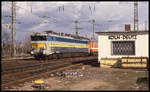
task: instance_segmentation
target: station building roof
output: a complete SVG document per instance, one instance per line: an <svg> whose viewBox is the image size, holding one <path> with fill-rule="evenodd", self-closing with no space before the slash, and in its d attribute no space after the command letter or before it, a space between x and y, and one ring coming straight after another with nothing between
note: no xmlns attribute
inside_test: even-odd
<svg viewBox="0 0 150 92"><path fill-rule="evenodd" d="M106 32L95 32L99 35L110 35L115 34L113 35L120 34L128 34L137 35L148 34L149 32L150 31L145 31L139 30L141 31L114 31L108 32L110 31Z"/></svg>

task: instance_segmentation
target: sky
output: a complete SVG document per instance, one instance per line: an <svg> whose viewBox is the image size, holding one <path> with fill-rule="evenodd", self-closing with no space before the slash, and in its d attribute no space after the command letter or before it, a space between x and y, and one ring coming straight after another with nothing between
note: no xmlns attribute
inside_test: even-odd
<svg viewBox="0 0 150 92"><path fill-rule="evenodd" d="M27 37L28 37L34 32L40 32L42 33L43 31L52 30L56 32L62 32L71 34L75 34L75 20L79 21L78 27L80 28L78 34L81 36L91 38L93 35L93 31L92 27L93 27L91 20L95 19L95 27L94 25L95 32L120 31L125 31L124 26L126 24L130 24L131 26L131 30L133 30L134 16L134 2L124 1L116 1L110 2L112 1L107 2L101 1L88 2L78 1L67 1L69 2L63 1L54 1L46 2L37 1L31 2L19 1L21 2L16 2L16 36L17 41L22 41ZM2 23L2 32L4 31L11 32L11 2L7 1L3 1L1 6L2 8L1 15L2 15L1 19ZM145 30L145 25L147 22L147 28L148 30L149 20L148 22L149 17L148 16L149 12L148 11L149 3L146 1L141 1L139 2L138 3L138 8L139 30ZM95 33L95 38L97 38L97 36Z"/></svg>

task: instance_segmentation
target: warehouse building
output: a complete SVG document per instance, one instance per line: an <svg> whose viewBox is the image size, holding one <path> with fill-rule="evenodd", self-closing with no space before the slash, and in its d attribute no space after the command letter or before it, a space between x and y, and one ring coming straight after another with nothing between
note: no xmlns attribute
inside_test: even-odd
<svg viewBox="0 0 150 92"><path fill-rule="evenodd" d="M125 31L117 32L119 31L107 32L96 32L98 35L98 61L102 67L102 63L105 63L107 65L112 65L118 61L119 60L126 57L130 57L134 58L135 56L136 60L138 58L149 58L149 31L133 31L127 30L125 27Z"/></svg>

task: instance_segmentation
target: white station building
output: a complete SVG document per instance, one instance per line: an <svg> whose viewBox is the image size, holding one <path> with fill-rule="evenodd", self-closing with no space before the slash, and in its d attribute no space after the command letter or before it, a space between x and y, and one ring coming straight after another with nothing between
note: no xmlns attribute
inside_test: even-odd
<svg viewBox="0 0 150 92"><path fill-rule="evenodd" d="M149 59L149 31L124 31L120 32L116 31L117 32L96 32L98 35L98 62L101 62L101 59L108 58L112 58L116 59L114 58L131 57L148 57Z"/></svg>

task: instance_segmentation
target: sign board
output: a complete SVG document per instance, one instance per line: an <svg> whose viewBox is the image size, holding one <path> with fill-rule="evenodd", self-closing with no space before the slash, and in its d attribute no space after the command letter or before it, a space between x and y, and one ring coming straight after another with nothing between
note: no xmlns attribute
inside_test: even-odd
<svg viewBox="0 0 150 92"><path fill-rule="evenodd" d="M124 40L133 39L137 39L136 36L137 35L110 35L109 34L108 39L114 40L113 39L117 40L118 39L126 39Z"/></svg>

